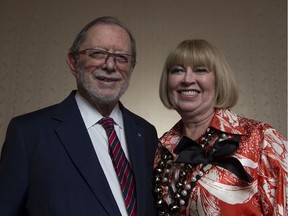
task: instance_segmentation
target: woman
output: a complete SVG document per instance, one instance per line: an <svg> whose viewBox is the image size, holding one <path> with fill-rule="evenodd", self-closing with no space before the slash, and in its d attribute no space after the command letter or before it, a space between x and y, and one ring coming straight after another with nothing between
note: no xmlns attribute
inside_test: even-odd
<svg viewBox="0 0 288 216"><path fill-rule="evenodd" d="M237 103L238 93L235 80L224 57L215 47L205 40L185 40L180 43L167 58L162 74L160 85L160 97L163 103L167 108L176 110L181 115L181 120L169 131L160 138L160 143L156 155L154 167L155 201L160 215L287 215L288 188L287 177L287 141L274 129L270 125L241 117L229 109Z"/></svg>

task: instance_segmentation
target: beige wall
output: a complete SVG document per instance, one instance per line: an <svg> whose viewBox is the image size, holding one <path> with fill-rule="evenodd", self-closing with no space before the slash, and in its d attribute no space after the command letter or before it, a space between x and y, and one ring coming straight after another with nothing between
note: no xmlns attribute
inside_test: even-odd
<svg viewBox="0 0 288 216"><path fill-rule="evenodd" d="M0 56L0 148L3 142L5 133L8 123L12 116L24 113L58 102L65 98L75 86L74 79L65 63L65 55L76 34L84 24L98 16L109 15L118 17L128 25L136 37L138 46L138 62L133 75L130 86L122 101L128 108L149 120L156 126L160 135L171 127L179 118L176 112L166 110L161 103L158 96L158 86L160 74L164 60L168 52L181 40L189 38L204 38L212 42L224 52L236 74L241 90L240 100L235 109L239 114L269 123L287 137L287 62L286 58L287 32L286 14L287 10L286 0L178 0L97 0L52 0L48 1L40 0L10 0L0 2L0 37L1 41Z"/></svg>

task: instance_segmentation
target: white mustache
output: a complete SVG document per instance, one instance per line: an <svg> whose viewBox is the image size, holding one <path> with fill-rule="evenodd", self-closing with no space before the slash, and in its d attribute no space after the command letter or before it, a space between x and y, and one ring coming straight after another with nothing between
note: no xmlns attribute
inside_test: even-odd
<svg viewBox="0 0 288 216"><path fill-rule="evenodd" d="M107 71L101 70L97 70L93 72L93 73L95 77L96 78L102 80L107 80L116 81L122 79L121 75L118 73L108 73Z"/></svg>

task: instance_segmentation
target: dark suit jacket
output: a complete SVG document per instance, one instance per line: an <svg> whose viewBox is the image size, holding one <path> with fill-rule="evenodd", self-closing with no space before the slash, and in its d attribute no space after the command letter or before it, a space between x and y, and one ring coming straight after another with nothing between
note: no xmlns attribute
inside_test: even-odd
<svg viewBox="0 0 288 216"><path fill-rule="evenodd" d="M33 216L95 216L110 215L114 216L121 215L97 157L74 97L75 92L72 92L62 103L11 119L2 151L0 165L0 216L10 216L26 215ZM132 167L135 176L137 199L137 215L145 215L149 216L155 214L152 192L152 176L154 155L157 143L157 136L155 128L145 120L127 110L120 103L120 108L123 114L126 137Z"/></svg>

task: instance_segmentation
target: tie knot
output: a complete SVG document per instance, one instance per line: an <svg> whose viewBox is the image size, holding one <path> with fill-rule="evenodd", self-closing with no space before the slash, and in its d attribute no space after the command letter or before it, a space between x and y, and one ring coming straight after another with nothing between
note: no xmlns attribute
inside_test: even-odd
<svg viewBox="0 0 288 216"><path fill-rule="evenodd" d="M99 119L99 124L101 124L107 132L108 131L109 131L114 128L114 120L112 118L108 117L103 117L100 121Z"/></svg>

